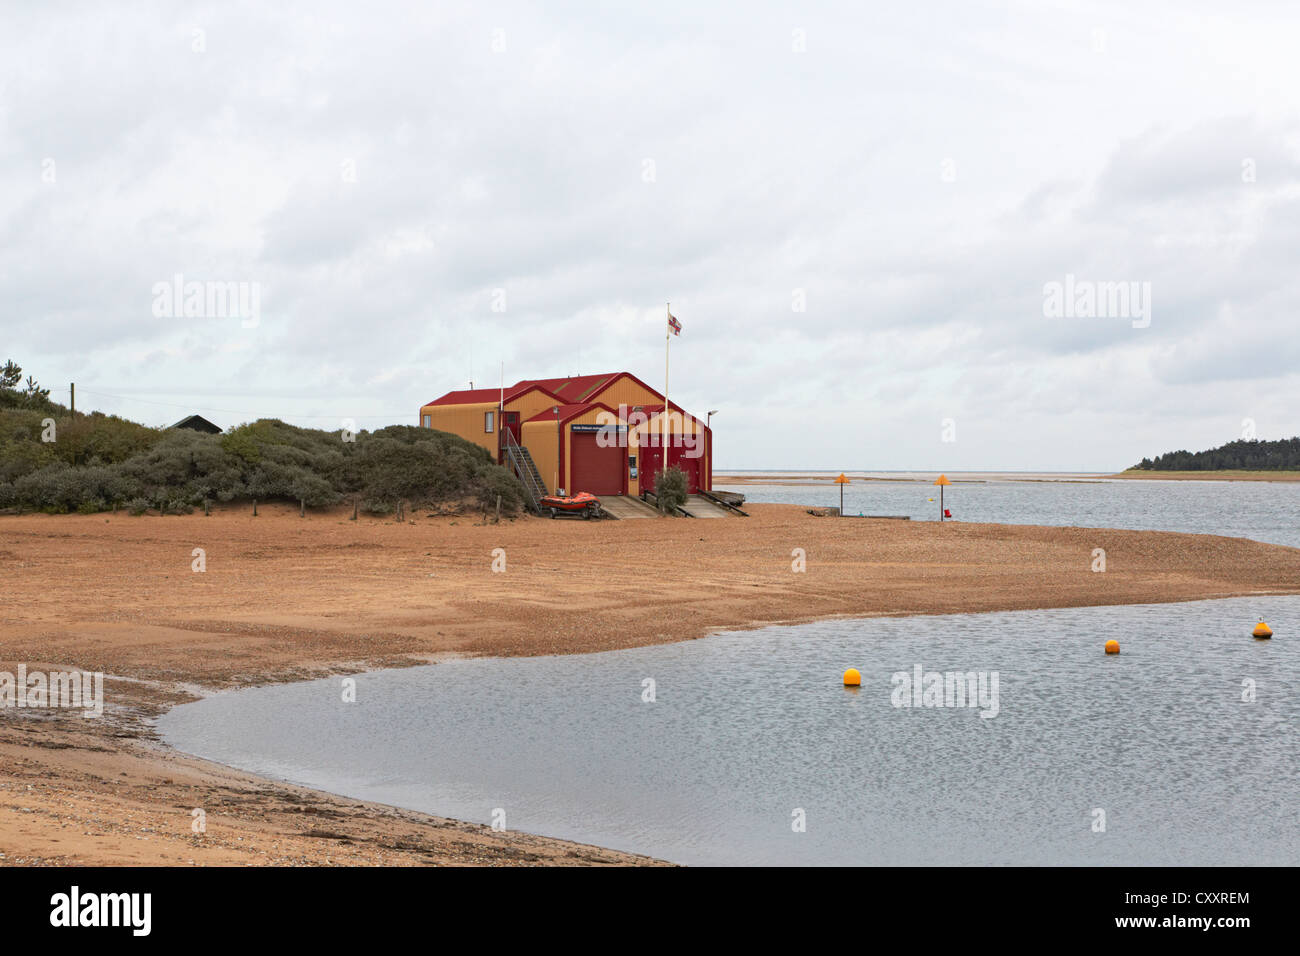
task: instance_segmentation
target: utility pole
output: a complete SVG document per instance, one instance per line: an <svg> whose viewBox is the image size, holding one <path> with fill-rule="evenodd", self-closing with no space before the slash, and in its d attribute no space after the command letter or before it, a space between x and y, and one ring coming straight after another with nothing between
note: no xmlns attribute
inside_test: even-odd
<svg viewBox="0 0 1300 956"><path fill-rule="evenodd" d="M70 421L75 422L75 383L70 383ZM73 441L71 450L72 456L72 464L75 466L77 462L77 450Z"/></svg>

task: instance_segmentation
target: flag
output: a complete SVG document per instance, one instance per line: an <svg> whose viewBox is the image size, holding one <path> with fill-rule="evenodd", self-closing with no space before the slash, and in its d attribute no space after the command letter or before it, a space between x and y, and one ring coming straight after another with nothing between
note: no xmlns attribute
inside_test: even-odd
<svg viewBox="0 0 1300 956"><path fill-rule="evenodd" d="M679 321L669 313L668 316L668 326L674 335L680 335L682 327Z"/></svg>

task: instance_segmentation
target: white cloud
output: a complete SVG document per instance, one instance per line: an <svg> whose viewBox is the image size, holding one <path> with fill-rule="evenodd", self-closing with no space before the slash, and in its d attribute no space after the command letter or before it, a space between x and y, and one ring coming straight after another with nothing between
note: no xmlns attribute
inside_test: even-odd
<svg viewBox="0 0 1300 956"><path fill-rule="evenodd" d="M162 424L182 405L228 423L270 414L312 425L347 414L367 426L414 418L419 404L468 381L493 385L504 360L508 379L626 368L654 383L662 376L662 303L669 298L687 330L674 344L673 396L699 411L719 407L717 462L732 467L1118 468L1161 450L1218 443L1248 397L1265 438L1298 432L1282 397L1294 386L1300 175L1293 94L1300 72L1288 45L1300 14L1274 7L952 4L882 16L848 2L805 11L762 2L727 12L687 3L605 11L524 4L209 5L179 16L163 5L102 12L92 5L15 12L0 43L0 322L6 351L47 384L74 380L104 407ZM1149 329L1114 320L1048 320L1042 314L1042 285L1070 274L1093 281L1150 281L1154 311ZM262 322L153 318L149 289L174 276L262 284ZM960 441L940 445L939 420L958 418ZM506 290L507 312L492 311L494 289Z"/></svg>

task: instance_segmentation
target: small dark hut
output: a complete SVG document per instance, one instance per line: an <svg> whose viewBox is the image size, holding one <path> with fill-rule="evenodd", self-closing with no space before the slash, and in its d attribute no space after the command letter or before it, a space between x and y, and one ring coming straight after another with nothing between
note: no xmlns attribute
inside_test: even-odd
<svg viewBox="0 0 1300 956"><path fill-rule="evenodd" d="M188 429L209 434L220 434L223 429L201 416L196 414L187 417L170 426L173 429Z"/></svg>

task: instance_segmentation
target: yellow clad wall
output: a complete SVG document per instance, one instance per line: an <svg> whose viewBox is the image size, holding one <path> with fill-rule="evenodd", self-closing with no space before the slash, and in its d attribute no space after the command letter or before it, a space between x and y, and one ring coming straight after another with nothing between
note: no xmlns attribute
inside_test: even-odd
<svg viewBox="0 0 1300 956"><path fill-rule="evenodd" d="M704 432L704 425L696 419L674 411L669 420L669 434L691 434ZM639 436L651 432L662 435L664 426L661 415L655 415L647 422L641 424L634 429L634 434Z"/></svg>
<svg viewBox="0 0 1300 956"><path fill-rule="evenodd" d="M498 423L494 414L494 430L490 433L484 432L485 412L496 412L497 404L493 402L458 405L435 405L423 406L420 411L420 425L424 422L425 416L429 416L431 428L452 433L481 446L496 460L498 452Z"/></svg>
<svg viewBox="0 0 1300 956"><path fill-rule="evenodd" d="M554 493L556 489L559 455L559 444L557 436L557 427L554 421L542 421L540 422L524 422L521 429L521 442L528 450L548 491Z"/></svg>
<svg viewBox="0 0 1300 956"><path fill-rule="evenodd" d="M626 405L629 412L633 406L644 405L662 404L663 400L658 394L638 384L633 380L624 376L604 391L600 391L594 399L612 407L617 411L621 404Z"/></svg>
<svg viewBox="0 0 1300 956"><path fill-rule="evenodd" d="M520 415L520 421L523 422L543 411L548 410L564 403L558 402L553 398L539 390L535 390L507 402L506 407L508 411L518 411Z"/></svg>

